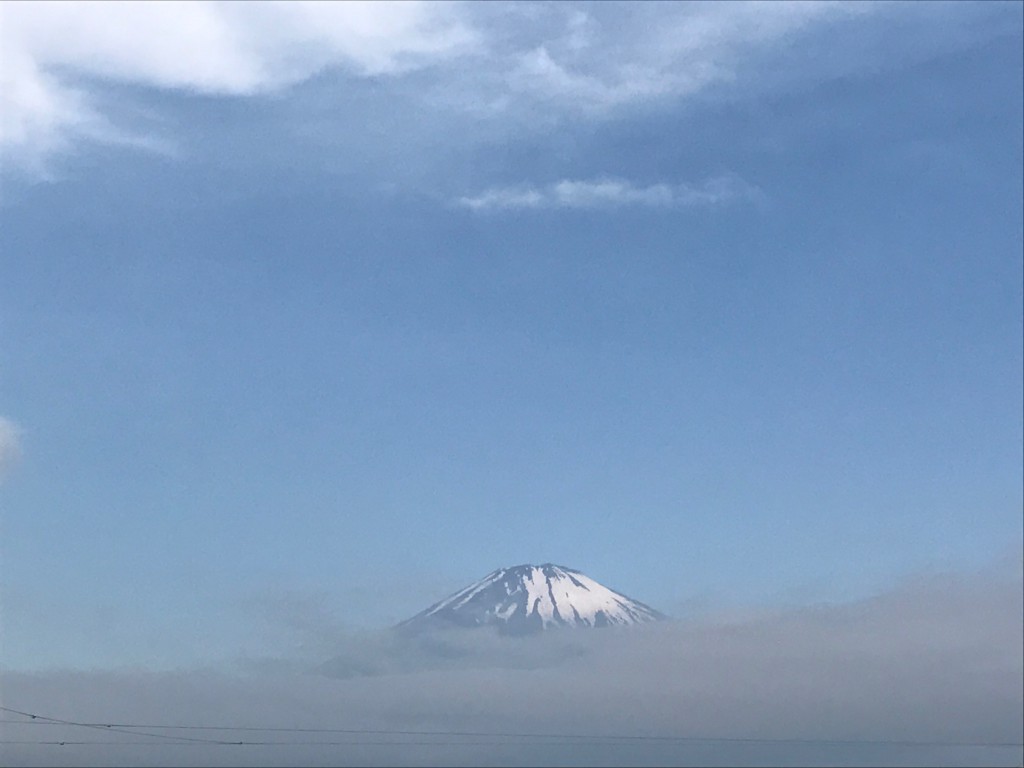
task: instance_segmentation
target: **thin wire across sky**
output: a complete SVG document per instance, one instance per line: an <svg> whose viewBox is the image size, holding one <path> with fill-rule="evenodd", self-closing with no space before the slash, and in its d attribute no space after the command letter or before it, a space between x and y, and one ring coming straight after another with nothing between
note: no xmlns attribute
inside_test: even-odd
<svg viewBox="0 0 1024 768"><path fill-rule="evenodd" d="M68 746L102 745L137 746L181 745L242 746L487 746L597 742L606 744L644 742L683 743L734 743L796 745L869 746L948 748L1011 748L1024 746L1024 742L949 741L888 739L788 738L689 735L683 736L636 734L580 734L474 731L264 726L186 725L72 721L0 706L1 711L26 719L0 719L0 725L62 726L88 729L137 737L144 736L149 740L120 740L74 741L54 739L44 740L0 740L0 744ZM152 731L320 734L343 734L353 736L391 737L378 740L255 740L199 737L173 733L156 733Z"/></svg>

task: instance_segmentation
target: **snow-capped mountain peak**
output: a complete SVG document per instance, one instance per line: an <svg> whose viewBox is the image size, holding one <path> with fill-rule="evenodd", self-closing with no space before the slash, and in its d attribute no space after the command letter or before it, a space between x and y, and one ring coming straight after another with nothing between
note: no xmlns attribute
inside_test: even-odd
<svg viewBox="0 0 1024 768"><path fill-rule="evenodd" d="M399 629L412 630L450 625L469 627L492 625L504 632L518 634L534 632L553 627L594 627L637 624L664 619L663 615L646 605L605 587L579 571L550 563L539 566L525 565L498 569L399 625Z"/></svg>

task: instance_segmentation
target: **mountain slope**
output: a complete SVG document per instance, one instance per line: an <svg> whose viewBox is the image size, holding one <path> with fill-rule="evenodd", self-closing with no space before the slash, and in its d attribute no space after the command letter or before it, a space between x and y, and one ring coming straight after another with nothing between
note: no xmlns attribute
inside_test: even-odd
<svg viewBox="0 0 1024 768"><path fill-rule="evenodd" d="M441 627L465 627L496 626L500 631L510 634L526 634L556 627L576 627L583 628L639 624L666 618L660 613L646 605L605 587L579 571L549 563L540 566L524 565L499 569L398 625L399 630L409 632Z"/></svg>

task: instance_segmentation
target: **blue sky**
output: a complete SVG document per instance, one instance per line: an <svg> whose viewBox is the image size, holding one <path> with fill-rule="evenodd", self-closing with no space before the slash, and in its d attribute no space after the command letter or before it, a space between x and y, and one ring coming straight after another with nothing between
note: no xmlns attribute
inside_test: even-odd
<svg viewBox="0 0 1024 768"><path fill-rule="evenodd" d="M10 667L172 665L267 650L258 606L291 601L356 627L392 623L496 567L524 562L561 562L672 614L712 605L790 604L858 598L931 568L977 569L1022 552L1022 407L1022 8L1021 4L355 4L21 5L4 6L3 173L0 245L0 435L5 660Z"/></svg>

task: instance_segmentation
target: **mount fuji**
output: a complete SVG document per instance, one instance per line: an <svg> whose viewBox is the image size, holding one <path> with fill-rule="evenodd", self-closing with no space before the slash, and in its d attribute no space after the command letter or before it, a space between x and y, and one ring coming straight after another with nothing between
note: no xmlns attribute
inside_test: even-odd
<svg viewBox="0 0 1024 768"><path fill-rule="evenodd" d="M587 628L632 625L662 620L665 616L652 608L604 586L577 570L548 563L541 565L523 565L498 569L398 625L396 629L404 633L414 633L435 628L495 626L502 634L530 634L557 627Z"/></svg>

